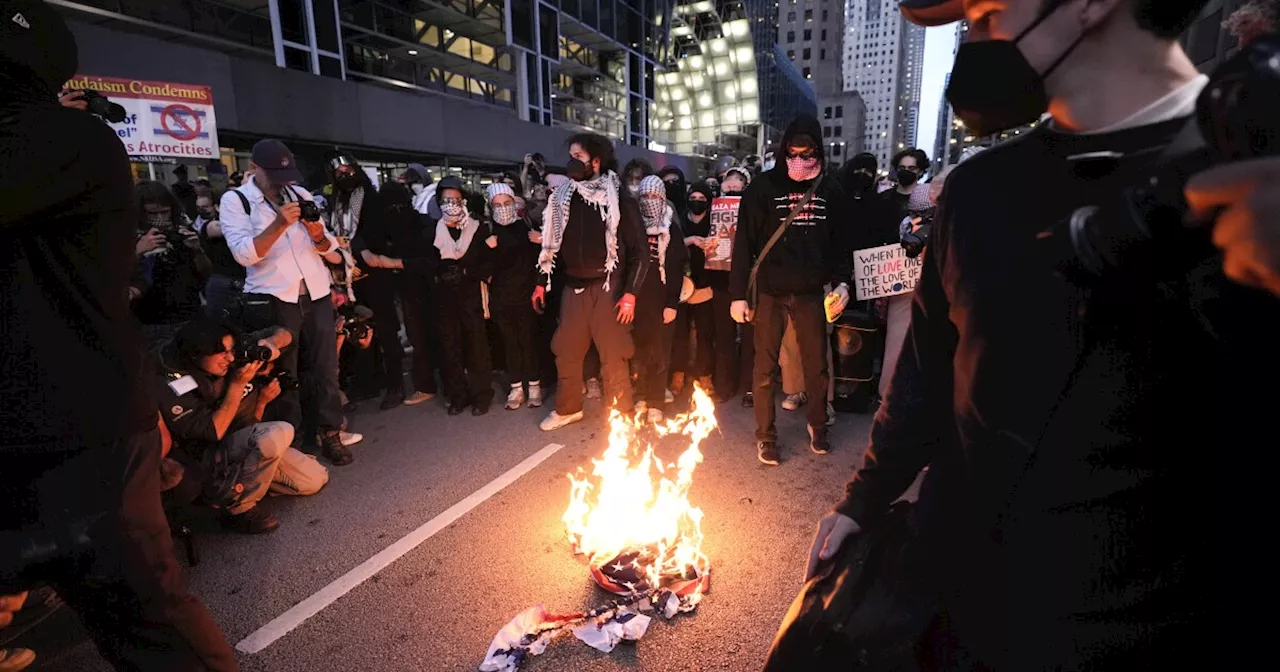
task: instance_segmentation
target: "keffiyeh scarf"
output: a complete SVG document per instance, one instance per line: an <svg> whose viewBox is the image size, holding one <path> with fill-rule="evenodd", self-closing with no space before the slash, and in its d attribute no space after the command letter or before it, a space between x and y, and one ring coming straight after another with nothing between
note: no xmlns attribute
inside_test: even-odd
<svg viewBox="0 0 1280 672"><path fill-rule="evenodd" d="M557 188L552 194L543 213L543 235L542 250L539 256L538 267L542 273L548 276L548 287L568 219L573 195L577 193L600 214L605 223L607 256L605 265L606 277L603 288L609 292L611 274L618 265L617 234L620 219L619 192L620 182L615 172L608 171L593 179L581 182L570 181Z"/></svg>
<svg viewBox="0 0 1280 672"><path fill-rule="evenodd" d="M648 236L657 237L657 248L661 283L666 284L665 256L670 239L670 228L674 212L673 208L666 200L666 186L658 176L653 175L643 178L637 188L637 193L640 199L640 207Z"/></svg>
<svg viewBox="0 0 1280 672"><path fill-rule="evenodd" d="M444 218L437 222L434 244L439 251L442 259L457 260L461 259L467 252L474 236L479 227L479 223L469 216L465 216L461 230L462 232L459 239L455 241L449 231L449 226Z"/></svg>
<svg viewBox="0 0 1280 672"><path fill-rule="evenodd" d="M329 219L329 226L333 235L338 239L340 244L337 250L343 261L343 269L340 288L347 296L349 300L354 301L353 283L357 277L355 260L350 247L350 241L355 235L358 228L365 194L364 187L357 187L351 193L345 204L336 195L333 200L333 210Z"/></svg>
<svg viewBox="0 0 1280 672"><path fill-rule="evenodd" d="M667 249L671 238L670 228L674 215L674 211L670 204L665 204L662 216L653 222L646 220L646 233L650 236L658 236L658 257L661 282L665 285L667 276L665 264Z"/></svg>

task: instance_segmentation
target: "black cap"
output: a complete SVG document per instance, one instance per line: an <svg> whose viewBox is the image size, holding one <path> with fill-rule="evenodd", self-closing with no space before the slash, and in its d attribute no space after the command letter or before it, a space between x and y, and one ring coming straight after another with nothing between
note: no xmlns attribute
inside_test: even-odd
<svg viewBox="0 0 1280 672"><path fill-rule="evenodd" d="M21 68L34 75L39 84L49 92L55 93L76 74L78 66L78 53L74 37L60 15L43 0L0 0L0 69Z"/></svg>
<svg viewBox="0 0 1280 672"><path fill-rule="evenodd" d="M251 160L261 171L265 172L269 180L273 183L280 184L301 182L303 178L296 166L296 162L292 153L282 141L273 139L265 139L256 143L252 149Z"/></svg>
<svg viewBox="0 0 1280 672"><path fill-rule="evenodd" d="M901 0L899 7L905 18L912 23L921 26L938 26L960 21L965 18L963 0Z"/></svg>

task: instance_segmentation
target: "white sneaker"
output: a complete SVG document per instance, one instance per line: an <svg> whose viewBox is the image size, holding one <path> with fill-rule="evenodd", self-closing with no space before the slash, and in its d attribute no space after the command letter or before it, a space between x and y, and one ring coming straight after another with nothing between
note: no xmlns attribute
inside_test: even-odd
<svg viewBox="0 0 1280 672"><path fill-rule="evenodd" d="M670 389L665 390L664 398L666 404L670 404L674 403L675 399L674 395Z"/></svg>
<svg viewBox="0 0 1280 672"><path fill-rule="evenodd" d="M596 378L590 378L586 383L586 397L589 399L601 399L603 395L600 381Z"/></svg>
<svg viewBox="0 0 1280 672"><path fill-rule="evenodd" d="M553 410L540 424L541 431L553 431L574 423L581 421L584 417L583 410L566 416L562 416Z"/></svg>
<svg viewBox="0 0 1280 672"><path fill-rule="evenodd" d="M794 411L806 404L808 400L807 393L802 392L794 394L787 395L781 405L784 410L790 411Z"/></svg>
<svg viewBox="0 0 1280 672"><path fill-rule="evenodd" d="M528 398L528 408L540 408L543 404L543 399L541 387L538 385L531 385L529 389Z"/></svg>
<svg viewBox="0 0 1280 672"><path fill-rule="evenodd" d="M364 438L362 434L350 432L344 430L339 433L341 444L344 446L350 446L361 442Z"/></svg>
<svg viewBox="0 0 1280 672"><path fill-rule="evenodd" d="M834 408L832 404L828 402L826 409L827 413L827 417L826 426L834 426L836 422L836 413Z"/></svg>
<svg viewBox="0 0 1280 672"><path fill-rule="evenodd" d="M432 399L436 396L433 394L420 391L416 391L412 394L404 399L403 404L407 406L413 406Z"/></svg>
<svg viewBox="0 0 1280 672"><path fill-rule="evenodd" d="M650 423L657 424L664 422L665 419L663 411L659 409L654 408L648 410L647 416Z"/></svg>
<svg viewBox="0 0 1280 672"><path fill-rule="evenodd" d="M506 403L506 410L519 410L524 404L526 399L524 391L521 387L515 387L510 390Z"/></svg>

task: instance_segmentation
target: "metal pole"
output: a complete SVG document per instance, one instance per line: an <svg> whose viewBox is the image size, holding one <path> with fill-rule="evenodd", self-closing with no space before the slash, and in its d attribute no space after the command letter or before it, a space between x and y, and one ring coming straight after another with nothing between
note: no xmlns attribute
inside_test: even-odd
<svg viewBox="0 0 1280 672"><path fill-rule="evenodd" d="M155 165L152 161L147 163L148 169L149 179L155 182L156 178L155 169Z"/></svg>

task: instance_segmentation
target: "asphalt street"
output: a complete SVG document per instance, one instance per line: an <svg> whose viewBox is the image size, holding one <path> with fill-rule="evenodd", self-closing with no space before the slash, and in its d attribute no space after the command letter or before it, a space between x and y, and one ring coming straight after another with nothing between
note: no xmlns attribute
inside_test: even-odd
<svg viewBox="0 0 1280 672"><path fill-rule="evenodd" d="M553 442L564 448L259 652L239 655L244 671L474 671L494 634L519 611L540 603L555 613L587 608L611 599L590 581L584 560L571 554L560 519L569 498L568 474L603 451L606 434L600 402L589 402L586 421L550 434L537 431L544 410L506 411L497 407L486 417L447 417L441 404L436 402L379 413L371 401L352 417L353 428L366 434L352 465L332 470L332 481L320 494L304 499L273 498L267 502L283 522L276 534L249 538L210 531L198 535L201 564L188 570L192 589L207 605L233 645ZM841 414L832 434L835 451L824 457L808 452L803 413L778 412L784 464L768 468L755 460L752 415L735 400L716 410L721 429L702 444L705 461L697 470L689 499L704 510L704 550L713 562L710 592L696 612L667 621L656 620L640 643L603 654L570 637L559 641L524 670L654 670L757 670L782 617L800 585L803 562L817 519L833 504L865 445L870 416ZM46 626L35 670L108 671L69 613L61 613Z"/></svg>

